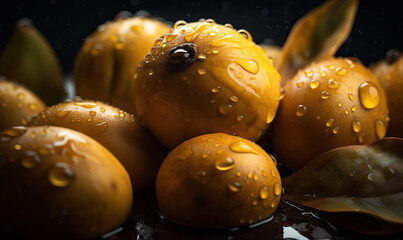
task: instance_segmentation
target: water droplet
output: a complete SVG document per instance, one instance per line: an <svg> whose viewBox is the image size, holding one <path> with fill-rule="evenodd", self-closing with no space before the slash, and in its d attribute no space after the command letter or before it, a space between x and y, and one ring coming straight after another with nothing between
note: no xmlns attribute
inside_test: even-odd
<svg viewBox="0 0 403 240"><path fill-rule="evenodd" d="M337 68L335 72L336 72L337 75L342 76L346 75L348 72L348 70L342 67L338 67L340 68Z"/></svg>
<svg viewBox="0 0 403 240"><path fill-rule="evenodd" d="M241 184L237 182L235 182L227 185L230 191L235 192L239 192L239 191L241 188Z"/></svg>
<svg viewBox="0 0 403 240"><path fill-rule="evenodd" d="M214 54L219 54L220 51L216 49L213 49L212 52Z"/></svg>
<svg viewBox="0 0 403 240"><path fill-rule="evenodd" d="M347 116L349 113L347 109L346 108L344 112Z"/></svg>
<svg viewBox="0 0 403 240"><path fill-rule="evenodd" d="M366 134L364 132L360 132L362 133L359 133L358 138L359 143L363 143L365 139Z"/></svg>
<svg viewBox="0 0 403 240"><path fill-rule="evenodd" d="M327 99L331 96L330 95L328 92L324 91L321 93L321 98L323 99Z"/></svg>
<svg viewBox="0 0 403 240"><path fill-rule="evenodd" d="M333 128L332 132L334 132L332 133L336 135L339 131L339 127L335 127L336 128Z"/></svg>
<svg viewBox="0 0 403 240"><path fill-rule="evenodd" d="M225 171L229 170L233 168L235 163L233 159L229 157L224 157L226 158L221 158L217 160L216 159L215 165L216 169L217 169L221 171Z"/></svg>
<svg viewBox="0 0 403 240"><path fill-rule="evenodd" d="M321 74L321 77L326 77L327 75L327 73L325 72L321 72L320 76Z"/></svg>
<svg viewBox="0 0 403 240"><path fill-rule="evenodd" d="M320 82L319 81L314 79L314 81L313 79L310 83L310 87L313 89L315 89L319 86Z"/></svg>
<svg viewBox="0 0 403 240"><path fill-rule="evenodd" d="M333 79L329 79L328 82L328 88L334 89L339 88L340 84L339 82Z"/></svg>
<svg viewBox="0 0 403 240"><path fill-rule="evenodd" d="M35 111L37 108L38 107L34 104L29 104L29 106L30 110Z"/></svg>
<svg viewBox="0 0 403 240"><path fill-rule="evenodd" d="M366 82L362 84L361 84L359 88L359 95L360 101L364 108L368 109L372 109L378 106L380 102L381 98L381 95L379 90L377 86L374 84L370 82Z"/></svg>
<svg viewBox="0 0 403 240"><path fill-rule="evenodd" d="M259 65L258 64L255 60L251 59L238 59L237 62L243 69L253 74L255 74L257 73L259 69Z"/></svg>
<svg viewBox="0 0 403 240"><path fill-rule="evenodd" d="M206 70L202 68L200 68L199 67L198 72L200 75L204 75L206 72Z"/></svg>
<svg viewBox="0 0 403 240"><path fill-rule="evenodd" d="M390 118L388 112L387 114L386 112L385 117L386 122L389 122L390 120Z"/></svg>
<svg viewBox="0 0 403 240"><path fill-rule="evenodd" d="M237 121L240 122L242 121L244 117L242 115L238 115L237 117Z"/></svg>
<svg viewBox="0 0 403 240"><path fill-rule="evenodd" d="M231 143L229 147L233 152L240 153L248 153L259 154L247 143L242 141L238 141L238 142Z"/></svg>
<svg viewBox="0 0 403 240"><path fill-rule="evenodd" d="M337 105L339 106L337 107L342 107L342 103L340 102L339 101Z"/></svg>
<svg viewBox="0 0 403 240"><path fill-rule="evenodd" d="M276 175L276 171L274 169L270 169L272 170L270 171L272 176L275 177Z"/></svg>
<svg viewBox="0 0 403 240"><path fill-rule="evenodd" d="M225 27L232 28L233 30L233 26L230 24L228 23L224 25Z"/></svg>
<svg viewBox="0 0 403 240"><path fill-rule="evenodd" d="M304 105L298 105L296 109L296 115L300 117L304 115L306 113L307 109Z"/></svg>
<svg viewBox="0 0 403 240"><path fill-rule="evenodd" d="M396 174L395 170L389 167L384 167L383 170L383 174L384 176L387 180L395 176Z"/></svg>
<svg viewBox="0 0 403 240"><path fill-rule="evenodd" d="M334 119L329 119L326 123L326 127L329 127L333 125L334 121Z"/></svg>
<svg viewBox="0 0 403 240"><path fill-rule="evenodd" d="M238 78L242 79L243 77L243 73L242 72L238 72L237 77L238 75Z"/></svg>
<svg viewBox="0 0 403 240"><path fill-rule="evenodd" d="M259 194L260 198L264 200L265 199L267 199L269 195L269 190L268 192L267 186L262 186L260 189Z"/></svg>
<svg viewBox="0 0 403 240"><path fill-rule="evenodd" d="M72 111L68 109L64 109L64 110L59 111L56 113L56 117L59 118L65 117L67 115Z"/></svg>
<svg viewBox="0 0 403 240"><path fill-rule="evenodd" d="M282 190L280 183L275 183L274 186L273 191L274 189L274 194L275 196L279 196L281 194Z"/></svg>
<svg viewBox="0 0 403 240"><path fill-rule="evenodd" d="M268 154L269 156L272 160L275 166L277 165L277 161L275 157L271 154Z"/></svg>
<svg viewBox="0 0 403 240"><path fill-rule="evenodd" d="M380 139L384 138L386 134L386 129L387 131L385 123L381 120L376 120L375 122L375 126L376 134L378 138L379 139Z"/></svg>
<svg viewBox="0 0 403 240"><path fill-rule="evenodd" d="M330 63L327 67L331 70L334 70L336 68L332 65Z"/></svg>
<svg viewBox="0 0 403 240"><path fill-rule="evenodd" d="M175 22L174 27L176 29L187 24L187 22L183 20L178 20L180 21Z"/></svg>
<svg viewBox="0 0 403 240"><path fill-rule="evenodd" d="M31 151L26 151L25 154L26 155L22 157L21 162L22 166L25 168L31 169L37 166L40 162L40 158L35 152Z"/></svg>
<svg viewBox="0 0 403 240"><path fill-rule="evenodd" d="M253 176L254 181L257 181L258 180L258 176L256 172L255 172Z"/></svg>
<svg viewBox="0 0 403 240"><path fill-rule="evenodd" d="M95 116L96 115L96 111L91 111L89 112L91 116Z"/></svg>
<svg viewBox="0 0 403 240"><path fill-rule="evenodd" d="M262 172L261 170L262 176L267 177L268 177L268 173L266 171L262 170Z"/></svg>
<svg viewBox="0 0 403 240"><path fill-rule="evenodd" d="M248 172L247 177L249 179L253 178L252 177L252 173L250 172Z"/></svg>
<svg viewBox="0 0 403 240"><path fill-rule="evenodd" d="M220 105L219 108L219 112L224 115L226 115L230 114L233 110L232 105L228 105L224 104L225 105Z"/></svg>
<svg viewBox="0 0 403 240"><path fill-rule="evenodd" d="M4 130L4 134L5 134L10 137L17 137L22 135L26 132L26 128L24 127L14 127L12 128L11 128Z"/></svg>
<svg viewBox="0 0 403 240"><path fill-rule="evenodd" d="M351 101L352 101L356 98L350 93L348 95L348 96Z"/></svg>
<svg viewBox="0 0 403 240"><path fill-rule="evenodd" d="M314 72L310 69L309 69L305 71L305 76L311 78L313 76Z"/></svg>
<svg viewBox="0 0 403 240"><path fill-rule="evenodd" d="M74 105L83 107L88 108L93 108L97 106L98 105L97 103L87 102L74 102Z"/></svg>
<svg viewBox="0 0 403 240"><path fill-rule="evenodd" d="M257 200L253 200L252 204L253 206L257 206L258 202Z"/></svg>
<svg viewBox="0 0 403 240"><path fill-rule="evenodd" d="M273 199L272 203L271 201L271 208L275 208L277 205L276 199Z"/></svg>
<svg viewBox="0 0 403 240"><path fill-rule="evenodd" d="M200 53L197 58L197 59L202 60L206 60L206 58L207 58L205 54L201 53Z"/></svg>
<svg viewBox="0 0 403 240"><path fill-rule="evenodd" d="M285 91L284 88L281 88L280 99L280 100L284 99L285 95Z"/></svg>
<svg viewBox="0 0 403 240"><path fill-rule="evenodd" d="M239 32L238 33L242 34L244 37L250 41L253 41L251 34L246 30L242 29L237 31Z"/></svg>
<svg viewBox="0 0 403 240"><path fill-rule="evenodd" d="M213 37L217 35L217 33L213 31L211 31L207 34L212 37Z"/></svg>
<svg viewBox="0 0 403 240"><path fill-rule="evenodd" d="M18 99L20 100L24 100L25 98L26 97L22 94L18 94Z"/></svg>
<svg viewBox="0 0 403 240"><path fill-rule="evenodd" d="M302 81L297 81L296 84L298 88L302 87L304 85L304 81L300 80Z"/></svg>
<svg viewBox="0 0 403 240"><path fill-rule="evenodd" d="M357 120L353 120L352 123L353 130L355 133L359 133L361 130L361 122Z"/></svg>
<svg viewBox="0 0 403 240"><path fill-rule="evenodd" d="M122 119L123 118L125 117L125 112L121 111L120 110L119 115Z"/></svg>
<svg viewBox="0 0 403 240"><path fill-rule="evenodd" d="M355 104L353 107L352 105L351 111L354 112L357 110L357 106Z"/></svg>
<svg viewBox="0 0 403 240"><path fill-rule="evenodd" d="M49 182L53 185L57 187L67 187L72 184L73 181L75 177L75 173L74 171L69 164L61 162L56 162L53 167L49 170L48 175Z"/></svg>
<svg viewBox="0 0 403 240"><path fill-rule="evenodd" d="M148 75L151 76L155 73L154 72L151 68L151 70L149 70Z"/></svg>

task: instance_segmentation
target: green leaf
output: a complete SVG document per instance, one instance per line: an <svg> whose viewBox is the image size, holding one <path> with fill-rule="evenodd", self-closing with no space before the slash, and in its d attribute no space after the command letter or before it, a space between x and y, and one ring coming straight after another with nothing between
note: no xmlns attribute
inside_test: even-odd
<svg viewBox="0 0 403 240"><path fill-rule="evenodd" d="M26 19L22 19L17 24L10 41L3 50L0 55L0 75L6 76L9 80L21 83L34 92L48 105L58 103L65 99L66 93L64 86L62 69L59 63L56 55L52 47L34 26L30 20Z"/></svg>
<svg viewBox="0 0 403 240"><path fill-rule="evenodd" d="M282 78L282 86L284 86L286 81L292 77L298 70L311 62L333 56L350 33L358 6L358 0L331 0L310 12L303 17L295 24L288 37L286 42L283 47L279 58L277 62L276 66Z"/></svg>
<svg viewBox="0 0 403 240"><path fill-rule="evenodd" d="M323 211L327 220L341 226L367 234L383 234L403 230L403 138L386 138L367 145L347 146L331 150L315 158L293 175L283 180L283 184L285 191L284 198L308 207Z"/></svg>

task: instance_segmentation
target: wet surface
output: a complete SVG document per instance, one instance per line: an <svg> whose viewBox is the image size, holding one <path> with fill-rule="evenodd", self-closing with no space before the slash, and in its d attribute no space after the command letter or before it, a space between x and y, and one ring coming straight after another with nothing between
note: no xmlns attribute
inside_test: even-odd
<svg viewBox="0 0 403 240"><path fill-rule="evenodd" d="M368 236L359 234L343 229L338 228L328 223L315 213L290 201L282 200L274 215L266 220L244 227L221 230L200 230L182 226L171 221L165 218L163 214L158 208L155 192L151 189L135 194L132 212L128 221L120 227L103 236L99 239L119 240L134 239L142 240L151 239L179 239L213 240L218 239L230 240L243 239L355 239L359 240L364 239L398 239L400 234L396 234L385 236Z"/></svg>

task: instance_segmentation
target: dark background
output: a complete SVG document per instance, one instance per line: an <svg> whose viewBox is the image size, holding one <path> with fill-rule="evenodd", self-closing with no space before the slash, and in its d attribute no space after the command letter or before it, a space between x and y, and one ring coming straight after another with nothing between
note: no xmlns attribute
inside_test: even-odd
<svg viewBox="0 0 403 240"><path fill-rule="evenodd" d="M85 1L71 0L24 1L18 0L0 0L0 49L2 49L9 39L16 21L26 17L31 18L36 26L47 38L54 47L66 72L71 71L75 56L85 38L95 30L97 26L112 18L119 12L123 10L134 12L141 10L145 10L168 21L173 22L177 20L196 21L201 18L213 18L220 24L230 23L237 29L247 29L252 35L256 43L260 43L267 39L278 45L282 45L285 41L289 32L296 21L313 8L322 4L325 0L304 1L300 0L289 1L285 0L237 1L182 1L130 0L112 1L91 0ZM361 0L352 32L336 55L343 56L352 56L360 58L367 65L383 58L388 50L395 48L403 52L403 10L399 1L383 0L377 1Z"/></svg>

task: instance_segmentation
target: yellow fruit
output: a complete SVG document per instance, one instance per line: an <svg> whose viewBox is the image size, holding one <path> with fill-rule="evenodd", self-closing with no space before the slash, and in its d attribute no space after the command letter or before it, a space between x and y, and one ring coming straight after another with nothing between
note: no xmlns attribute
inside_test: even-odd
<svg viewBox="0 0 403 240"><path fill-rule="evenodd" d="M0 133L0 232L19 239L92 239L117 227L125 221L130 211L132 202L132 190L129 176L123 167L113 155L96 141L85 135L69 129L54 127L44 127L18 127L10 128Z"/></svg>
<svg viewBox="0 0 403 240"><path fill-rule="evenodd" d="M387 136L403 137L403 73L403 56L400 56L397 60L390 64L386 59L381 61L371 68L378 79L386 94L388 98L388 105L390 112L390 120L387 133Z"/></svg>
<svg viewBox="0 0 403 240"><path fill-rule="evenodd" d="M385 136L388 123L388 110L386 96L377 79L367 68L360 64L347 59L337 58L329 58L309 65L302 69L284 86L285 96L281 102L278 114L272 126L271 140L278 155L279 160L283 162L286 167L292 170L296 170L300 168L317 155L337 147L356 144L364 144L372 142Z"/></svg>
<svg viewBox="0 0 403 240"><path fill-rule="evenodd" d="M244 30L235 31L230 24L225 26L217 24L212 20L189 23L178 21L170 32L156 41L151 51L146 57L134 75L132 95L136 108L135 112L143 124L162 142L171 149L191 137L207 133L222 132L239 136L255 141L261 136L267 126L273 119L278 107L280 94L280 77L262 48L256 46L248 32Z"/></svg>
<svg viewBox="0 0 403 240"><path fill-rule="evenodd" d="M139 125L137 121L132 115L104 103L91 101L75 101L73 102L67 102L53 106L32 119L28 124L33 126L44 125L58 126L72 129L88 135L100 143L110 151L122 164L130 175L132 182L132 186L135 191L154 186L158 170L164 158L164 149L148 131Z"/></svg>
<svg viewBox="0 0 403 240"><path fill-rule="evenodd" d="M132 74L140 62L150 50L155 40L162 35L169 32L170 27L158 20L144 17L133 17L131 18L122 18L98 27L97 31L86 39L75 60L74 71L74 78L78 95L86 99L98 100L104 102L108 102L126 111L132 110L131 104L127 100L127 93L132 94L127 91L128 83L132 78Z"/></svg>
<svg viewBox="0 0 403 240"><path fill-rule="evenodd" d="M0 76L0 131L10 127L15 126L26 125L29 120L38 113L46 108L44 102L40 99L32 92L26 88L16 83L4 80Z"/></svg>
<svg viewBox="0 0 403 240"><path fill-rule="evenodd" d="M160 208L168 218L174 221L191 227L211 229L236 227L251 224L267 218L273 214L279 202L282 191L281 179L276 167L275 158L269 155L257 145L248 140L222 133L216 133L195 137L181 144L170 153L163 163L158 174L156 189L157 197Z"/></svg>

